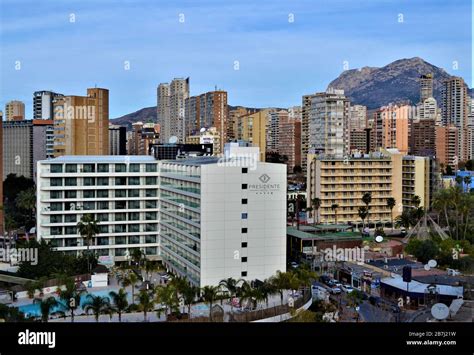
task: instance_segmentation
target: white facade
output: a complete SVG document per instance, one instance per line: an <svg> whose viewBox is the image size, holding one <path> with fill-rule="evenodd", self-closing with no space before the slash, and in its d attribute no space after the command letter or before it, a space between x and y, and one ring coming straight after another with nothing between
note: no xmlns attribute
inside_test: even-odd
<svg viewBox="0 0 474 355"><path fill-rule="evenodd" d="M107 230L97 236L98 244L108 241L109 245L93 245L91 249L99 251L99 255L112 255L116 261L124 260L126 249L139 248L152 258L161 259L169 270L186 277L196 285L217 285L222 279L230 277L251 280L269 278L278 270L284 271L286 267L286 165L254 162L254 166L245 165L243 160L206 157L185 159L176 161L156 161L150 156L129 156L125 157L97 156L77 157L65 156L59 158L38 163L38 200L37 205L38 237L50 240L59 240L58 250L75 252L86 249L80 237L70 227L74 227L85 212L84 208L95 208L86 211L103 219L107 214L108 221L102 221L98 224ZM69 173L65 171L67 164L77 164L79 169L90 168L89 164L94 164L95 173ZM61 179L64 185L68 177L77 177L76 186L53 186ZM126 198L114 198L115 190L127 190ZM65 199L66 191L76 191L76 199ZM70 202L82 204L82 210L71 210ZM98 186L99 178L110 179L108 186ZM96 177L95 186L85 186L86 179ZM105 164L109 164L110 173L103 173L98 171ZM95 192L95 198L87 198L83 195L86 190ZM61 165L63 172L54 173L52 164ZM128 191L140 191L137 197L128 196ZM116 166L125 164L124 172L117 172ZM104 210L99 202L107 202L110 209ZM132 172L131 166L138 167L138 172ZM117 237L122 243L127 236L125 244L117 244ZM54 212L59 206L63 210Z"/></svg>

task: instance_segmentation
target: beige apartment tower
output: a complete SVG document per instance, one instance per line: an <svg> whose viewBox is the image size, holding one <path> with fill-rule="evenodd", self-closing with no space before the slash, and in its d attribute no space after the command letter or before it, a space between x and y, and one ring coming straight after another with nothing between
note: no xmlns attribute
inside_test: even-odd
<svg viewBox="0 0 474 355"><path fill-rule="evenodd" d="M25 105L22 101L14 100L9 102L8 102L5 107L5 113L6 121L20 121L25 119Z"/></svg>
<svg viewBox="0 0 474 355"><path fill-rule="evenodd" d="M89 88L87 91L87 96L65 96L56 100L54 104L54 157L65 155L109 155L109 90L100 88Z"/></svg>

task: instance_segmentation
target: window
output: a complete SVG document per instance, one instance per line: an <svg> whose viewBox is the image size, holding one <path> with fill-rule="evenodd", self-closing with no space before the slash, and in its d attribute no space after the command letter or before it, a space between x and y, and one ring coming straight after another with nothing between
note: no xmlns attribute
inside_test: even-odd
<svg viewBox="0 0 474 355"><path fill-rule="evenodd" d="M157 253L157 248L155 247L149 247L145 248L145 254L148 255L156 255Z"/></svg>
<svg viewBox="0 0 474 355"><path fill-rule="evenodd" d="M140 178L138 177L130 177L129 180L129 185L140 185Z"/></svg>
<svg viewBox="0 0 474 355"><path fill-rule="evenodd" d="M150 209L157 208L157 202L155 201L146 201L145 206L146 209Z"/></svg>
<svg viewBox="0 0 474 355"><path fill-rule="evenodd" d="M97 240L97 245L109 245L109 237L98 237Z"/></svg>
<svg viewBox="0 0 474 355"><path fill-rule="evenodd" d="M98 172L101 173L108 173L109 171L109 165L107 164L98 164Z"/></svg>
<svg viewBox="0 0 474 355"><path fill-rule="evenodd" d="M242 199L242 204L248 204L248 199Z"/></svg>
<svg viewBox="0 0 474 355"><path fill-rule="evenodd" d="M62 173L63 169L62 170L62 165L60 164L52 164L51 166L50 164L50 169L51 173Z"/></svg>
<svg viewBox="0 0 474 355"><path fill-rule="evenodd" d="M118 198L122 198L126 197L127 190L115 190L115 197Z"/></svg>
<svg viewBox="0 0 474 355"><path fill-rule="evenodd" d="M77 222L77 215L73 214L75 215L65 215L64 219L65 223L73 223Z"/></svg>
<svg viewBox="0 0 474 355"><path fill-rule="evenodd" d="M51 215L50 218L50 223L62 223L62 215Z"/></svg>
<svg viewBox="0 0 474 355"><path fill-rule="evenodd" d="M63 205L64 204L60 203L54 202L56 203L51 203L50 206L50 210L53 211L62 211Z"/></svg>
<svg viewBox="0 0 474 355"><path fill-rule="evenodd" d="M248 218L248 214L246 213L242 213L241 215L241 219L247 219Z"/></svg>
<svg viewBox="0 0 474 355"><path fill-rule="evenodd" d="M140 201L129 201L129 209L139 209L140 207Z"/></svg>
<svg viewBox="0 0 474 355"><path fill-rule="evenodd" d="M248 229L246 228L242 228L241 231L243 233L247 233Z"/></svg>
<svg viewBox="0 0 474 355"><path fill-rule="evenodd" d="M83 197L86 198L95 198L95 191L93 190L85 190L83 193Z"/></svg>
<svg viewBox="0 0 474 355"><path fill-rule="evenodd" d="M247 262L247 257L242 257L241 260L243 262Z"/></svg>
<svg viewBox="0 0 474 355"><path fill-rule="evenodd" d="M83 164L82 172L88 173L92 172L95 172L95 168L94 164Z"/></svg>
<svg viewBox="0 0 474 355"><path fill-rule="evenodd" d="M157 195L157 190L155 189L146 189L145 192L145 196L148 197L156 197Z"/></svg>
<svg viewBox="0 0 474 355"><path fill-rule="evenodd" d="M98 190L97 193L97 197L100 198L108 198L109 194L108 192L110 191L107 190Z"/></svg>
<svg viewBox="0 0 474 355"><path fill-rule="evenodd" d="M137 212L133 212L129 213L129 220L131 221L135 221L140 219L140 214Z"/></svg>
<svg viewBox="0 0 474 355"><path fill-rule="evenodd" d="M246 184L242 184L242 189L246 190L248 187L248 185Z"/></svg>
<svg viewBox="0 0 474 355"><path fill-rule="evenodd" d="M65 246L68 247L73 247L78 245L78 243L77 238L69 238L65 239Z"/></svg>
<svg viewBox="0 0 474 355"><path fill-rule="evenodd" d="M156 185L157 183L157 178L155 177L146 177L146 181L145 184L148 185Z"/></svg>
<svg viewBox="0 0 474 355"><path fill-rule="evenodd" d="M140 172L140 164L137 164L133 163L135 164L130 164L129 167L129 172Z"/></svg>
<svg viewBox="0 0 474 355"><path fill-rule="evenodd" d="M77 196L77 192L75 191L65 191L65 198L68 199L75 199Z"/></svg>
<svg viewBox="0 0 474 355"><path fill-rule="evenodd" d="M242 277L246 277L247 275L247 271L242 271L241 274Z"/></svg>
<svg viewBox="0 0 474 355"><path fill-rule="evenodd" d="M94 186L95 184L95 178L90 177L86 177L85 179L84 177L84 186Z"/></svg>
<svg viewBox="0 0 474 355"><path fill-rule="evenodd" d="M248 168L242 168L242 173L244 174L248 173Z"/></svg>
<svg viewBox="0 0 474 355"><path fill-rule="evenodd" d="M109 209L109 202L101 201L99 202L97 202L97 208L100 210L105 210Z"/></svg>
<svg viewBox="0 0 474 355"><path fill-rule="evenodd" d="M66 164L66 173L77 173L77 165L75 164Z"/></svg>
<svg viewBox="0 0 474 355"><path fill-rule="evenodd" d="M97 178L97 185L100 186L105 186L109 185L109 178L107 177L101 177Z"/></svg>
<svg viewBox="0 0 474 355"><path fill-rule="evenodd" d="M128 239L128 244L140 244L140 237L138 236L129 236Z"/></svg>
<svg viewBox="0 0 474 355"><path fill-rule="evenodd" d="M133 190L128 190L128 197L139 197L140 194L138 189L131 189Z"/></svg>
<svg viewBox="0 0 474 355"><path fill-rule="evenodd" d="M114 228L114 232L117 233L122 233L126 232L126 225L115 225Z"/></svg>
<svg viewBox="0 0 474 355"><path fill-rule="evenodd" d="M157 165L155 164L146 164L146 172L156 172L157 170Z"/></svg>
<svg viewBox="0 0 474 355"><path fill-rule="evenodd" d="M65 234L68 235L73 235L77 234L77 227L75 226L69 226L65 227Z"/></svg>
<svg viewBox="0 0 474 355"><path fill-rule="evenodd" d="M115 180L115 185L126 185L126 178L124 177L116 177Z"/></svg>
<svg viewBox="0 0 474 355"><path fill-rule="evenodd" d="M118 236L116 237L115 238L115 244L117 245L126 244L126 237L124 236Z"/></svg>
<svg viewBox="0 0 474 355"><path fill-rule="evenodd" d="M124 164L115 164L115 172L126 172L126 165Z"/></svg>
<svg viewBox="0 0 474 355"><path fill-rule="evenodd" d="M247 248L247 242L242 242L241 245L242 248Z"/></svg>
<svg viewBox="0 0 474 355"><path fill-rule="evenodd" d="M115 249L115 256L124 256L126 251L126 248L119 248Z"/></svg>
<svg viewBox="0 0 474 355"><path fill-rule="evenodd" d="M116 213L115 216L115 221L126 221L126 213Z"/></svg>
<svg viewBox="0 0 474 355"><path fill-rule="evenodd" d="M108 213L100 213L98 214L97 215L97 221L101 222L103 221L107 221L109 220L109 216Z"/></svg>
<svg viewBox="0 0 474 355"><path fill-rule="evenodd" d="M58 199L62 198L62 191L50 191L50 198L53 199Z"/></svg>
<svg viewBox="0 0 474 355"><path fill-rule="evenodd" d="M53 186L62 186L62 178L51 178L50 181L50 185Z"/></svg>
<svg viewBox="0 0 474 355"><path fill-rule="evenodd" d="M156 243L156 239L157 239L156 235L148 235L146 236L145 237L145 243Z"/></svg>
<svg viewBox="0 0 474 355"><path fill-rule="evenodd" d="M157 213L155 212L146 212L145 215L145 220L156 220L157 218Z"/></svg>
<svg viewBox="0 0 474 355"><path fill-rule="evenodd" d="M83 205L83 209L86 210L94 210L95 208L95 202L84 202Z"/></svg>
<svg viewBox="0 0 474 355"><path fill-rule="evenodd" d="M159 225L155 224L151 224L147 223L146 225L145 223L145 231L148 232L156 232L158 230L157 226Z"/></svg>
<svg viewBox="0 0 474 355"><path fill-rule="evenodd" d="M115 204L115 209L125 209L126 207L126 201L116 201Z"/></svg>
<svg viewBox="0 0 474 355"><path fill-rule="evenodd" d="M128 232L139 232L140 230L140 225L138 224L131 224L129 225L128 226Z"/></svg>

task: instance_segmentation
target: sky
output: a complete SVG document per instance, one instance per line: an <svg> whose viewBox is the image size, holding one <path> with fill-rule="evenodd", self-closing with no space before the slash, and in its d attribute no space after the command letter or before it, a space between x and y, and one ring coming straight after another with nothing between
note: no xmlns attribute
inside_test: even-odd
<svg viewBox="0 0 474 355"><path fill-rule="evenodd" d="M0 109L4 109L5 103L14 99L25 102L27 119L32 117L32 96L34 91L51 90L67 95L85 95L88 87L102 87L110 90L109 102L110 118L115 118L142 108L156 105L156 88L159 83L171 81L174 77L190 77L191 96L217 89L228 90L228 104L252 107L288 107L301 104L302 95L321 91L346 68L352 69L368 66L379 67L401 58L420 57L454 75L462 76L472 88L472 14L472 0L185 0L0 0Z"/></svg>

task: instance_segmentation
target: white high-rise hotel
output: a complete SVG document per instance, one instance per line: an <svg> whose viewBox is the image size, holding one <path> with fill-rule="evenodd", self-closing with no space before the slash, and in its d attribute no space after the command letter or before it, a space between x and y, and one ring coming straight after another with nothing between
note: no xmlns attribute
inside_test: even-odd
<svg viewBox="0 0 474 355"><path fill-rule="evenodd" d="M186 277L196 285L216 285L220 280L230 277L250 280L267 278L286 267L286 165L257 162L250 164L237 160L209 157L194 158L172 161L156 161L152 156L63 156L58 158L38 162L37 204L38 238L48 240L60 251L75 253L86 249L86 245L77 231L76 225L83 215L90 213L99 221L100 231L91 245L91 250L100 255L110 255L117 261L125 261L132 248L139 248L151 259L162 260L168 269Z"/></svg>

